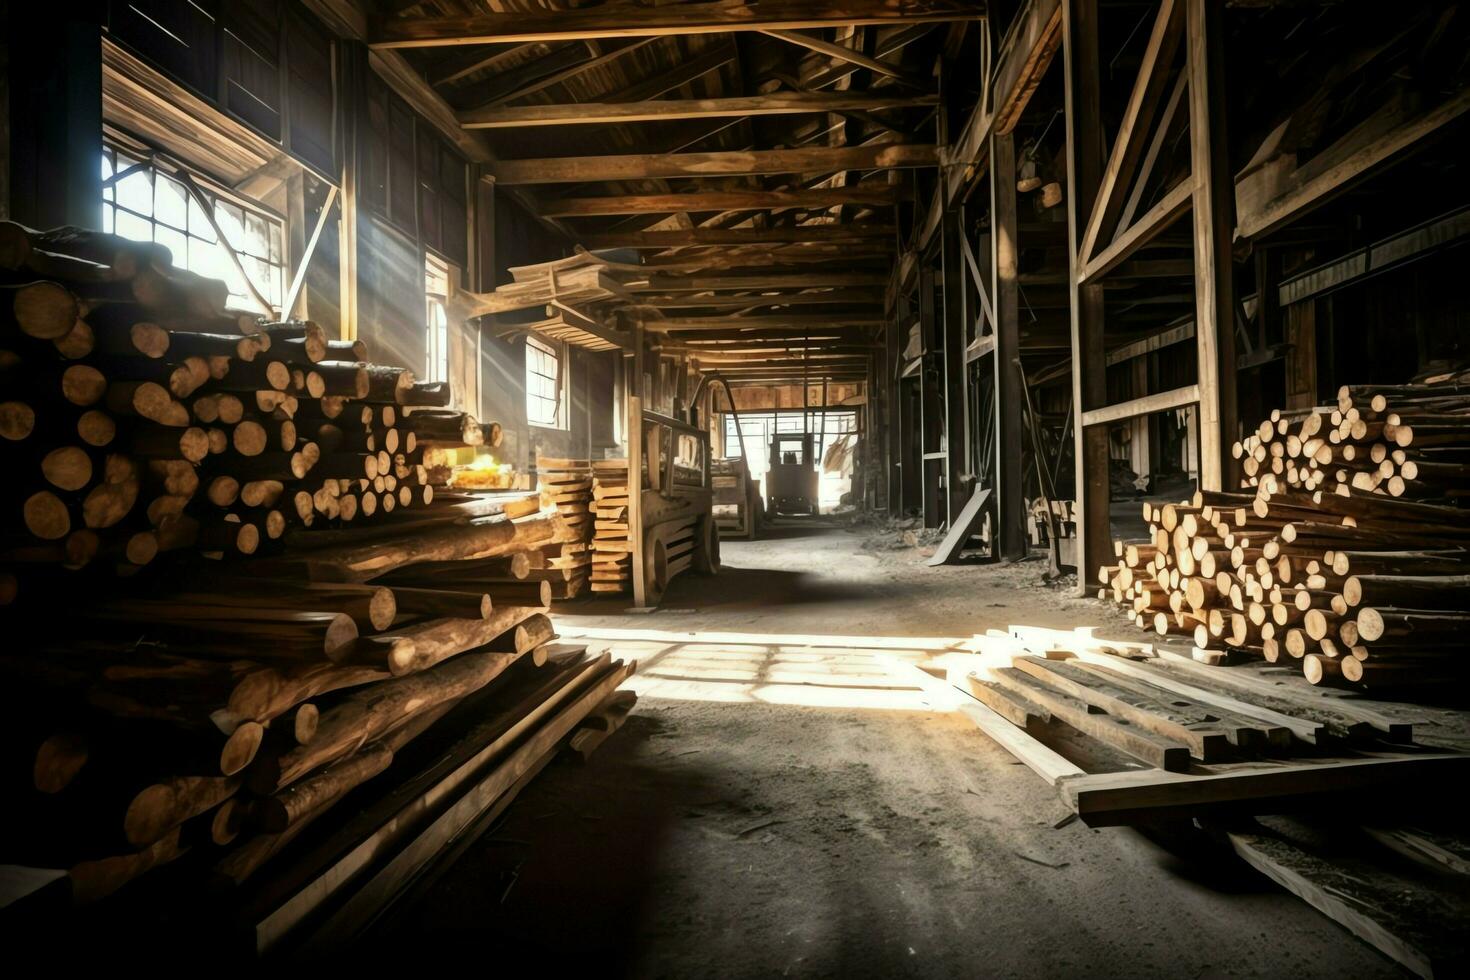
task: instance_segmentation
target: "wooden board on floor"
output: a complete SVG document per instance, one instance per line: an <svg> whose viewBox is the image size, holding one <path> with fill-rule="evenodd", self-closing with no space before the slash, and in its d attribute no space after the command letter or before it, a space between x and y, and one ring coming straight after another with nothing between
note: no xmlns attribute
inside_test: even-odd
<svg viewBox="0 0 1470 980"><path fill-rule="evenodd" d="M991 489L977 487L933 555L925 563L929 566L937 566L950 563L958 557L971 537L980 529L986 512L986 507L991 495Z"/></svg>

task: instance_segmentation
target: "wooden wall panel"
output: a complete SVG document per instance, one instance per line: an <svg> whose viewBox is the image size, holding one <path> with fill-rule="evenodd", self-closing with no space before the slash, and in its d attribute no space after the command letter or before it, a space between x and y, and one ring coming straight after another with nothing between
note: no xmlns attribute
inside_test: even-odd
<svg viewBox="0 0 1470 980"><path fill-rule="evenodd" d="M178 81L200 93L213 97L217 91L218 35L216 15L218 8L217 0L201 0L186 3L173 0L115 0L110 4L109 33Z"/></svg>
<svg viewBox="0 0 1470 980"><path fill-rule="evenodd" d="M296 157L326 176L335 176L338 170L336 141L333 43L325 29L293 8L289 8L284 31L285 90L287 110L287 149Z"/></svg>
<svg viewBox="0 0 1470 980"><path fill-rule="evenodd" d="M267 137L278 142L282 140L281 11L277 0L254 0L247 4L228 4L222 10L222 28L219 43L220 80L219 100L226 110Z"/></svg>
<svg viewBox="0 0 1470 980"><path fill-rule="evenodd" d="M367 343L375 362L399 365L422 375L426 365L425 288L422 254L414 241L382 219L368 215L360 215L358 237L358 336Z"/></svg>
<svg viewBox="0 0 1470 980"><path fill-rule="evenodd" d="M415 115L408 105L400 99L390 94L388 108L388 137L387 216L398 228L412 234L417 232L417 189L415 139Z"/></svg>
<svg viewBox="0 0 1470 980"><path fill-rule="evenodd" d="M417 166L416 183L418 198L418 219L419 238L424 246L435 251L442 252L442 230L440 214L439 168L440 143L425 125L419 125L417 136Z"/></svg>

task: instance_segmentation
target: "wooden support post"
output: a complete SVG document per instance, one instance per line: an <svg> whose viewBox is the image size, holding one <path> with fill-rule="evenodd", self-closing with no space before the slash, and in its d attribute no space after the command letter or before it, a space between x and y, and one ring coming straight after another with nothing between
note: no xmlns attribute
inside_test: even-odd
<svg viewBox="0 0 1470 980"><path fill-rule="evenodd" d="M1017 237L1018 231L1014 135L993 135L991 140L992 244L992 280L994 284L995 342L992 361L996 396L995 473L997 536L1000 557L1017 561L1027 554L1026 514L1024 491L1022 399L1020 375L1014 362L1019 356L1019 279Z"/></svg>
<svg viewBox="0 0 1470 980"><path fill-rule="evenodd" d="M1097 195L1103 169L1098 42L1098 0L1063 0L1065 111L1067 125L1068 225L1073 397L1076 487L1075 523L1078 540L1078 594L1086 594L1098 567L1111 558L1111 545L1108 437L1106 426L1086 427L1081 420L1087 411L1106 405L1106 364L1103 343L1103 293L1098 283L1078 284L1083 260L1079 255L1080 242Z"/></svg>
<svg viewBox="0 0 1470 980"><path fill-rule="evenodd" d="M963 233L958 210L949 210L943 217L942 259L943 275L943 358L945 437L944 475L947 501L946 510L947 523L952 527L970 494L961 485L961 478L966 471L965 460L965 355L966 341L964 293L965 283L959 239Z"/></svg>
<svg viewBox="0 0 1470 980"><path fill-rule="evenodd" d="M918 306L920 329L924 349L921 357L919 415L920 422L918 460L919 471L914 478L919 489L924 527L939 527L943 521L945 508L940 505L938 481L941 468L930 454L939 452L943 421L943 407L939 374L935 364L938 333L935 306L935 269L927 260L920 268Z"/></svg>
<svg viewBox="0 0 1470 980"><path fill-rule="evenodd" d="M58 6L11 3L0 18L8 38L9 142L9 217L27 226L44 229L67 225L101 228L102 89L101 40L102 3L71 3Z"/></svg>
<svg viewBox="0 0 1470 980"><path fill-rule="evenodd" d="M1186 0L1190 122L1196 304L1196 335L1200 397L1198 421L1200 464L1199 487L1205 490L1233 489L1238 483L1229 449L1237 430L1234 279L1231 247L1234 230L1234 183L1228 155L1223 54L1223 8L1206 0Z"/></svg>
<svg viewBox="0 0 1470 980"><path fill-rule="evenodd" d="M624 361L631 370L632 376L625 385L625 413L628 441L628 538L631 548L630 560L635 608L647 607L647 588L644 557L644 530L642 514L644 433L643 414L644 331L641 323L634 327L635 348L633 357ZM657 459L650 461L655 466Z"/></svg>
<svg viewBox="0 0 1470 980"><path fill-rule="evenodd" d="M363 97L371 73L366 46L359 41L343 40L340 46L340 79L339 92L343 101L341 115L343 131L341 187L341 213L339 257L340 311L339 338L350 341L358 339L358 261L359 135L367 109Z"/></svg>
<svg viewBox="0 0 1470 980"><path fill-rule="evenodd" d="M887 395L888 423L887 464L888 483L887 488L889 513L894 516L901 514L903 495L903 435L902 402L899 374L902 368L901 352L903 347L902 336L909 318L909 305L906 297L900 296L895 303L893 318L887 330L882 381Z"/></svg>

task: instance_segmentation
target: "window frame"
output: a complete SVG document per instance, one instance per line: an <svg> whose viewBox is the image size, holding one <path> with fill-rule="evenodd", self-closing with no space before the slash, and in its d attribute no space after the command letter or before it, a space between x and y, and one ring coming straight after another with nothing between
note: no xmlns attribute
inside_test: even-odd
<svg viewBox="0 0 1470 980"><path fill-rule="evenodd" d="M424 255L426 308L425 339L425 380L432 382L446 382L450 380L451 365L448 308L450 264L446 260L426 249ZM443 283L442 293L434 291L433 286L436 277Z"/></svg>
<svg viewBox="0 0 1470 980"><path fill-rule="evenodd" d="M225 230L219 211L222 206L240 211L240 226L244 228L252 217L265 225L267 242L263 256L229 241L248 271L256 262L273 272L273 282L261 282L251 275L251 281L278 314L289 286L289 224L284 216L258 202L240 196L211 177L155 149L106 127L103 135L101 164L111 166L114 183L105 185L99 205L104 229L130 239L134 236L118 230L118 214L149 224L152 241L159 242L158 229L163 227L173 238L163 243L169 246L177 267L229 281L238 275L207 218L200 215L204 230L191 227L199 207L185 187L183 228L158 213L158 180L160 175L177 184L179 173L187 173L215 208L214 218ZM116 174L134 169L147 175L151 197L148 215L118 200ZM190 256L190 243L218 250L221 266L206 270L195 267ZM249 293L235 293L232 289L225 309L257 316L263 314ZM119 171L117 161L119 153L132 161ZM185 252L180 256L177 239L181 237Z"/></svg>
<svg viewBox="0 0 1470 980"><path fill-rule="evenodd" d="M563 343L531 333L526 336L525 358L526 374L526 416L528 425L551 430L567 431L569 427L567 416L567 386L566 382L567 348ZM533 399L539 402L553 401L555 405L555 419L550 423L533 418L531 407ZM553 377L534 369L531 354L538 349L553 361L557 372ZM551 397L532 391L532 377L552 380L555 394Z"/></svg>

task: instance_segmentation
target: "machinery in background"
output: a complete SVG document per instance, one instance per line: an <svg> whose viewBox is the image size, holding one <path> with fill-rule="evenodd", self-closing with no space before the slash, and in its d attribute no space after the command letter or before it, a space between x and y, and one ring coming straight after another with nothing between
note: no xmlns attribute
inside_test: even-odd
<svg viewBox="0 0 1470 980"><path fill-rule="evenodd" d="M780 514L819 514L819 476L814 453L814 435L809 433L775 434L770 444L769 468L766 477L766 513L773 516Z"/></svg>
<svg viewBox="0 0 1470 980"><path fill-rule="evenodd" d="M746 460L742 456L712 460L712 483L714 494L712 513L721 537L754 539L760 523L762 507L758 484L752 480Z"/></svg>

